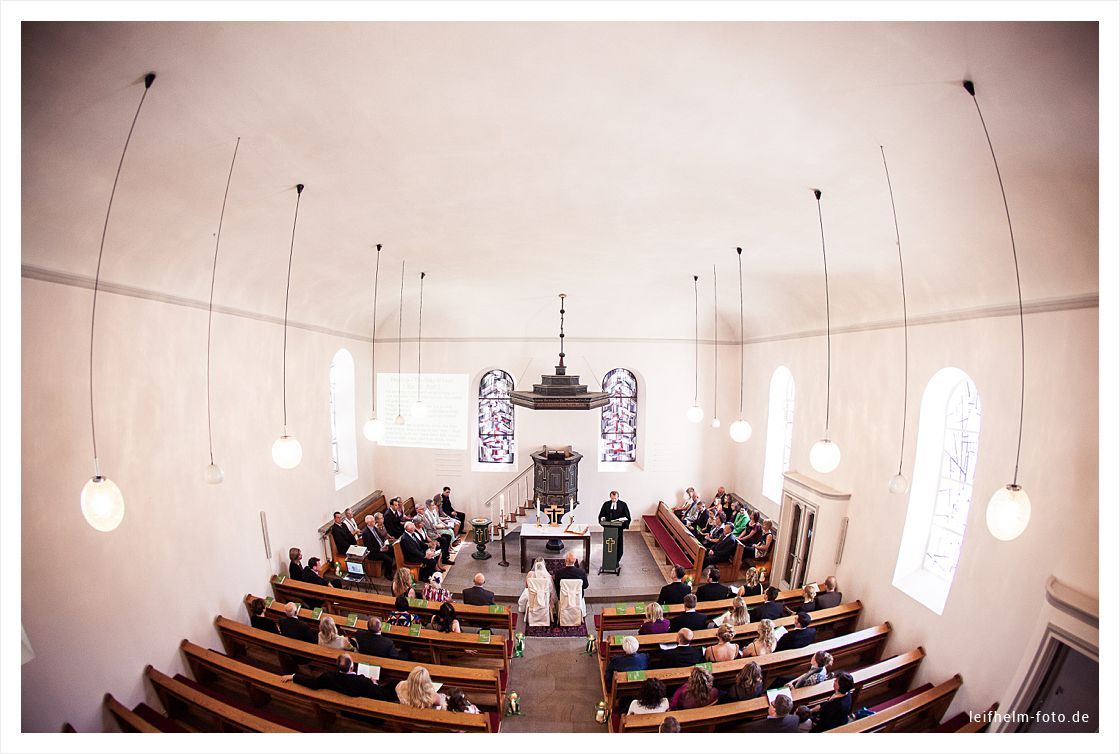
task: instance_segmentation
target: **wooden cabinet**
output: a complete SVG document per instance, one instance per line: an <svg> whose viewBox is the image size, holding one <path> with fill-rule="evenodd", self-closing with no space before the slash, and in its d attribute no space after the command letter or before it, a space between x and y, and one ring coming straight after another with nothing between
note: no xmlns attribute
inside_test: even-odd
<svg viewBox="0 0 1120 754"><path fill-rule="evenodd" d="M779 537L770 581L783 589L793 589L814 581L821 581L834 573L843 555L844 541L847 533L850 493L841 492L799 472L791 471L784 474L783 492L779 517Z"/></svg>

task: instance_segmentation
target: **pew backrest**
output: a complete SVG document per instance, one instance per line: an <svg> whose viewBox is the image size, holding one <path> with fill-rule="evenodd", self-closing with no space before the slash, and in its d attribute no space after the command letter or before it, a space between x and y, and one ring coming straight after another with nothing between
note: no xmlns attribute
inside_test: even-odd
<svg viewBox="0 0 1120 754"><path fill-rule="evenodd" d="M874 732L926 732L936 727L947 710L963 681L959 673L947 681L908 699L869 716L825 732L865 733Z"/></svg>
<svg viewBox="0 0 1120 754"><path fill-rule="evenodd" d="M185 707L210 720L211 732L242 732L291 733L300 732L295 729L263 718L233 706L180 682L148 665L145 669L145 676L151 684L164 709L171 715L173 710Z"/></svg>

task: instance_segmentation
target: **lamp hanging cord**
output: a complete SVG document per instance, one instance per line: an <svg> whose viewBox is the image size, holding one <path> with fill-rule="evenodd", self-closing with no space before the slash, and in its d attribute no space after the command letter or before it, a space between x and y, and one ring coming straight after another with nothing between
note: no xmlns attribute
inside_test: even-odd
<svg viewBox="0 0 1120 754"><path fill-rule="evenodd" d="M420 402L421 396L420 396L421 366L422 340L422 320L424 280L426 276L426 272L420 272L420 279L419 301L418 318L418 340L417 369L417 402Z"/></svg>
<svg viewBox="0 0 1120 754"><path fill-rule="evenodd" d="M694 275L694 373L694 403L698 404L698 348L699 344L698 337L698 276Z"/></svg>
<svg viewBox="0 0 1120 754"><path fill-rule="evenodd" d="M831 356L830 317L830 309L828 275L826 247L820 201L822 193L819 189L813 189L817 204L822 244L822 257L824 261L824 277L826 293L826 408L825 437L827 441L829 432L830 398Z"/></svg>
<svg viewBox="0 0 1120 754"><path fill-rule="evenodd" d="M902 473L906 431L906 421L908 406L908 312L903 261L895 202L886 159L884 147L880 145L884 168L890 196L899 262L902 295L904 328L904 395L899 464L898 474Z"/></svg>
<svg viewBox="0 0 1120 754"><path fill-rule="evenodd" d="M217 264L220 239L232 176L240 141L240 136L236 141L223 198L216 238L215 249L213 260L209 302L208 309L206 386L207 392L207 414L210 463L213 465L214 461L212 434L210 377L211 373L211 349L212 317Z"/></svg>
<svg viewBox="0 0 1120 754"><path fill-rule="evenodd" d="M400 298L398 324L398 381L397 385L398 401L398 417L402 416L400 400L401 400L401 369L402 349L403 327L403 300L405 280L405 260L402 260L402 267L400 293Z"/></svg>
<svg viewBox="0 0 1120 754"><path fill-rule="evenodd" d="M1021 449L1025 396L1025 340L1024 317L1020 272L1016 246L1005 188L992 142L980 107L976 98L974 82L967 80L962 84L972 98L983 128L998 179L1007 221L1013 256L1017 289L1020 327L1020 353L1021 369L1019 426L1014 475L1012 485L1017 487Z"/></svg>
<svg viewBox="0 0 1120 754"><path fill-rule="evenodd" d="M713 263L713 356L714 360L713 377L713 419L717 418L718 390L718 288L716 274L716 265Z"/></svg>
<svg viewBox="0 0 1120 754"><path fill-rule="evenodd" d="M376 349L377 311L377 300L380 259L382 246L379 242L376 246L377 252L375 266L375 274L373 304L372 336L371 351L371 407L372 415L376 417L376 371L375 367Z"/></svg>
<svg viewBox="0 0 1120 754"><path fill-rule="evenodd" d="M741 258L742 250L741 246L736 248L737 253L739 272L740 314L740 387L739 418L741 421L743 412L744 374L744 315L742 267L742 262Z"/></svg>
<svg viewBox="0 0 1120 754"><path fill-rule="evenodd" d="M300 198L305 185L296 184L297 198L293 220L293 228L291 240L285 299L283 342L283 364L282 375L283 397L283 419L284 433L287 434L286 405L286 355L288 312L291 270L294 253L294 244Z"/></svg>
<svg viewBox="0 0 1120 754"><path fill-rule="evenodd" d="M145 76L144 83L145 87L130 126L114 178L104 222L100 244L96 271L92 305L90 334L89 385L91 432L95 470L95 475L99 477L98 458L95 424L93 376L94 352L94 341L95 325L100 272L104 247L111 210L122 167L135 126L147 93L156 77L155 72L150 72Z"/></svg>

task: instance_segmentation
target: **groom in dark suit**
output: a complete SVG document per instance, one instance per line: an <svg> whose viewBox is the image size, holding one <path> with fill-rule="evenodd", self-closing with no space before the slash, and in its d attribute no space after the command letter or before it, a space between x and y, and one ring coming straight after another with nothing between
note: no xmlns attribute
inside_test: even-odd
<svg viewBox="0 0 1120 754"><path fill-rule="evenodd" d="M622 521L621 527L622 531L628 529L631 522L631 516L627 504L619 499L619 492L611 491L609 500L603 504L599 514L600 523L617 519ZM624 547L624 534L620 533L618 547L618 562L621 563Z"/></svg>

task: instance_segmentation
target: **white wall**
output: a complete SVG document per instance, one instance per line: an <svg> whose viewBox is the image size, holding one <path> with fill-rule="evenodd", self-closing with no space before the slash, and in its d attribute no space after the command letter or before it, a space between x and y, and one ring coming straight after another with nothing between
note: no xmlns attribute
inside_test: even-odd
<svg viewBox="0 0 1120 754"><path fill-rule="evenodd" d="M102 730L101 697L107 690L129 705L145 697L141 671L148 662L169 673L181 670L177 647L181 638L219 647L211 625L216 614L243 617L242 596L262 592L291 544L319 553L316 530L332 512L380 487L392 494L425 496L447 483L468 514L513 475L471 471L472 443L462 452L370 447L359 433L359 481L335 493L329 453L327 369L337 348L346 346L355 357L359 423L366 418L370 381L368 343L289 330L288 425L304 445L304 462L293 472L274 467L269 450L280 429L280 327L227 315L215 317L213 375L215 453L227 481L213 488L201 480L206 462L205 311L114 295L99 298L96 382L102 468L124 491L128 511L117 532L100 534L83 523L78 494L91 472L86 379L90 290L23 280L22 615L36 658L22 668L23 730L55 731L65 719L83 731ZM1049 573L1088 593L1097 595L1097 309L1028 316L1028 400L1021 479L1035 503L1034 520L1020 541L998 544L982 524L985 500L1011 473L1017 405L1017 324L1011 319L964 321L916 328L912 333L909 469L920 391L936 369L949 364L966 370L980 388L984 413L974 504L956 586L940 619L889 585L906 504L885 491L897 463L901 334L895 329L834 337L832 429L845 454L840 468L823 481L852 492L851 527L840 576L845 593L864 600L868 621L892 620L891 651L926 646L922 677L938 681L960 671L966 680L955 706L981 708L1012 695L1005 687L1025 648L1008 638L1033 629ZM710 429L711 349L702 349L701 397L707 416L699 426L683 419L692 395L692 348L686 343L569 343L569 366L591 385L610 368L626 365L641 377L643 472L605 473L597 471L598 413L517 412L517 437L522 454L543 443L572 445L586 456L581 465L582 520L592 518L609 490L618 487L637 515L695 483L708 496L720 482L765 506L760 493L769 377L775 365L787 364L797 383L792 467L808 472L807 455L823 426L823 341L811 339L748 346L746 410L756 434L745 446L733 446L726 433L738 406L738 348L721 347L721 430ZM425 343L425 371L467 372L473 383L488 368L505 367L524 388L554 364L554 348L508 341ZM265 560L259 525L259 510L268 512L274 558ZM62 536L70 557L48 556L46 541ZM379 346L379 368L395 364L396 345Z"/></svg>
<svg viewBox="0 0 1120 754"><path fill-rule="evenodd" d="M1045 580L1051 573L1086 594L1098 596L1098 309L1032 314L1026 318L1027 395L1020 481L1032 500L1032 519L1026 532L1014 542L998 542L987 530L984 517L989 496L1012 479L1019 404L1018 320L1010 318L957 321L911 329L910 393L904 473L911 478L919 407L924 386L938 369L951 365L965 370L978 386L982 407L981 432L972 506L958 572L943 615L938 616L891 585L908 498L887 493L887 482L897 469L901 425L902 341L899 329L833 336L831 434L844 452L840 467L829 475L816 474L808 464L809 447L823 435L825 344L823 338L767 343L748 347L748 383L759 387L748 395L750 418L755 427L765 427L765 386L774 368L784 363L793 373L797 385L792 468L852 494L845 554L837 574L845 595L864 601L866 625L889 619L893 628L889 652L902 652L922 644L927 652L918 680L940 682L959 672L965 680L951 711L986 708L992 701L1010 702L1016 689L1007 688L1023 654L1036 650L1016 639L1031 634L1045 600ZM755 499L761 498L764 437L757 435L736 454L736 489ZM809 579L827 577L828 565L810 566Z"/></svg>

